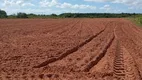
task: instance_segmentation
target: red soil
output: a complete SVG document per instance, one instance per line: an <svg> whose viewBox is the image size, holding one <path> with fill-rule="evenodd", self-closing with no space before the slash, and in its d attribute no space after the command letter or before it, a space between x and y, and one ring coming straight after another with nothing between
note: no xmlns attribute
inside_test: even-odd
<svg viewBox="0 0 142 80"><path fill-rule="evenodd" d="M136 26L129 21L124 19L112 19L107 19L4 19L0 20L0 80L142 80L142 29Z"/></svg>

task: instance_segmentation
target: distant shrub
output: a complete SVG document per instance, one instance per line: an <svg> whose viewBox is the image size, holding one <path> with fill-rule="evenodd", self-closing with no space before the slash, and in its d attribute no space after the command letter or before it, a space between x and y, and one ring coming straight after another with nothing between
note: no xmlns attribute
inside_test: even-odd
<svg viewBox="0 0 142 80"><path fill-rule="evenodd" d="M26 13L22 13L20 12L18 13L17 14L17 18L28 18L27 14Z"/></svg>
<svg viewBox="0 0 142 80"><path fill-rule="evenodd" d="M12 14L7 17L9 18L17 18L17 15L16 14Z"/></svg>
<svg viewBox="0 0 142 80"><path fill-rule="evenodd" d="M55 14L51 14L51 16L56 17L58 16Z"/></svg>
<svg viewBox="0 0 142 80"><path fill-rule="evenodd" d="M7 18L7 14L4 10L0 10L0 18Z"/></svg>

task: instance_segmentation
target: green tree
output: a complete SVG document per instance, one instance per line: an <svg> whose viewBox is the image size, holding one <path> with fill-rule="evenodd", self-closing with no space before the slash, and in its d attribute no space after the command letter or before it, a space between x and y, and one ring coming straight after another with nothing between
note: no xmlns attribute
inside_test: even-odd
<svg viewBox="0 0 142 80"><path fill-rule="evenodd" d="M0 18L7 18L7 14L4 10L0 10Z"/></svg>
<svg viewBox="0 0 142 80"><path fill-rule="evenodd" d="M55 14L51 14L51 16L56 17L58 16Z"/></svg>
<svg viewBox="0 0 142 80"><path fill-rule="evenodd" d="M17 14L17 18L28 18L27 14L26 13L22 13L20 12L18 13Z"/></svg>

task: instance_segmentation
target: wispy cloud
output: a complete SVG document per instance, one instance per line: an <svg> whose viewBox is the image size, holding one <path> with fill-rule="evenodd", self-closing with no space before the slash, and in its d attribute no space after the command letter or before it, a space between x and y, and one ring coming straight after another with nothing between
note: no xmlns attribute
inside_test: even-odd
<svg viewBox="0 0 142 80"><path fill-rule="evenodd" d="M52 7L61 8L65 8L78 9L96 9L96 6L87 5L81 4L82 5L77 4L73 4L65 2L63 3L61 3L56 0L50 0L52 1L46 0L41 0L40 3L41 6L44 7Z"/></svg>
<svg viewBox="0 0 142 80"><path fill-rule="evenodd" d="M110 5L105 5L99 9L105 9L103 10L109 11L111 9Z"/></svg>
<svg viewBox="0 0 142 80"><path fill-rule="evenodd" d="M142 9L142 0L85 0L83 1L94 2L104 2L102 3L106 2L115 3L120 3L126 5L128 5L130 7Z"/></svg>
<svg viewBox="0 0 142 80"><path fill-rule="evenodd" d="M35 5L30 2L29 1L31 0L27 1L29 0L3 0L3 6L7 7L10 6L33 6Z"/></svg>
<svg viewBox="0 0 142 80"><path fill-rule="evenodd" d="M66 12L79 12L83 13L98 12L109 12L113 13L118 12L135 12L142 13L142 0L67 0L69 1L63 0L0 0L0 9L3 9L9 14L20 12L32 13L39 14L49 14L54 13L58 14Z"/></svg>

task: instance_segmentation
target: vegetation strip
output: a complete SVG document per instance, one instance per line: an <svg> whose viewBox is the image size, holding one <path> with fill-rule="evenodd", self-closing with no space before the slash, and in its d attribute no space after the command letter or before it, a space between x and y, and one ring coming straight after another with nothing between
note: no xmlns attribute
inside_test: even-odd
<svg viewBox="0 0 142 80"><path fill-rule="evenodd" d="M120 18L131 17L135 16L133 17L137 16L136 17L140 15L142 15L142 14L136 13L63 13L58 15L56 14L44 15L46 14L35 14L33 13L27 14L23 12L18 12L17 14L7 15L6 11L2 10L0 10L0 18Z"/></svg>

